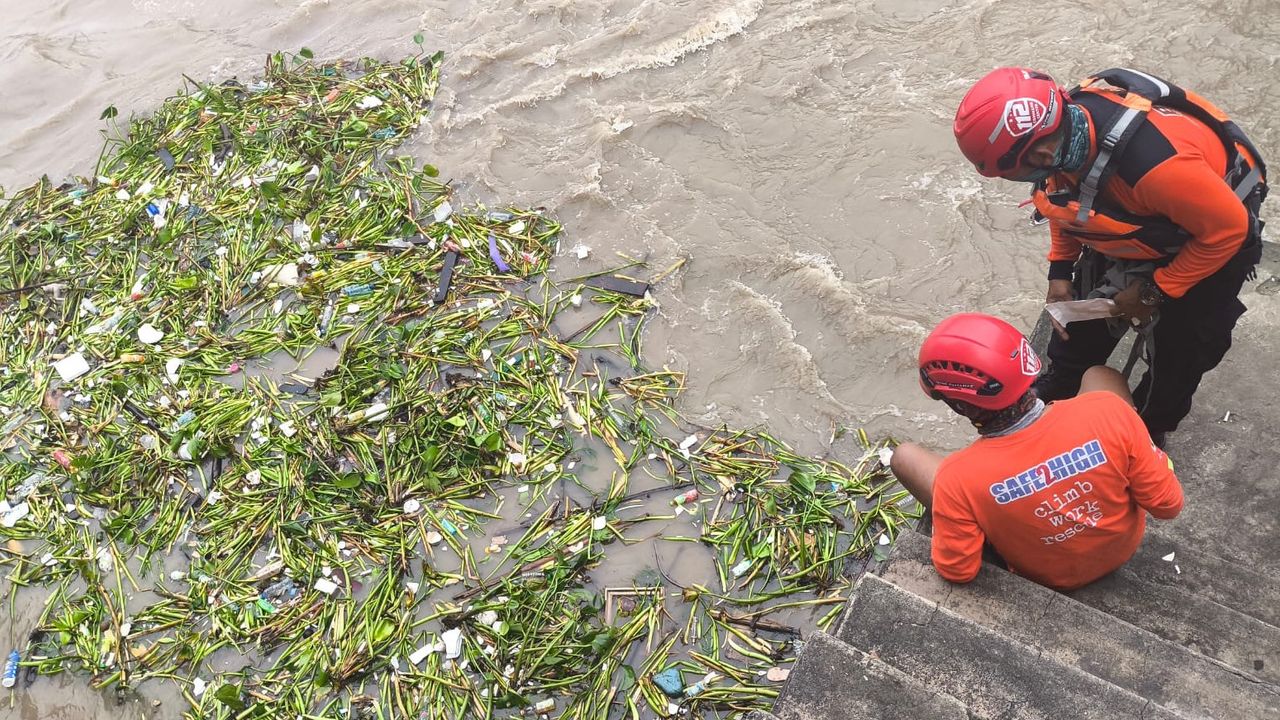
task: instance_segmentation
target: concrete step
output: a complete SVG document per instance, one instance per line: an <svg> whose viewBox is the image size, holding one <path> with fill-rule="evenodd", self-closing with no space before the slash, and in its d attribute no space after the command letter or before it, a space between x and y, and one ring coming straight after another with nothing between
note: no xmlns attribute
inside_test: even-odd
<svg viewBox="0 0 1280 720"><path fill-rule="evenodd" d="M1280 502L1280 448L1274 442L1277 414L1272 397L1276 384L1271 363L1259 359L1273 356L1274 338L1250 355L1247 340L1242 348L1233 348L1219 368L1208 374L1196 396L1196 409L1179 430L1171 434L1168 449L1184 491L1184 508L1176 519L1160 527L1161 534L1187 547L1195 547L1221 556L1253 570L1280 578L1280 515L1275 510ZM1221 422L1228 411L1232 412L1230 422Z"/></svg>
<svg viewBox="0 0 1280 720"><path fill-rule="evenodd" d="M1187 718L1230 720L1249 718L1280 717L1280 688L1258 681L1220 663L1047 588L986 564L972 583L957 586L938 576L930 561L930 539L917 533L903 533L882 573L886 580L1020 643L1040 650L1044 656L1075 667L1152 701Z"/></svg>
<svg viewBox="0 0 1280 720"><path fill-rule="evenodd" d="M1280 579L1248 567L1245 563L1220 557L1207 548L1194 548L1167 536L1161 526L1152 523L1139 550L1126 566L1133 574L1150 583L1180 588L1280 628ZM1163 559L1171 554L1173 558L1170 562Z"/></svg>
<svg viewBox="0 0 1280 720"><path fill-rule="evenodd" d="M1177 586L1159 584L1144 578L1131 569L1123 567L1115 572L1084 588L1068 593L1071 598L1236 669L1242 674L1275 685L1280 685L1280 628Z"/></svg>
<svg viewBox="0 0 1280 720"><path fill-rule="evenodd" d="M963 703L974 717L1004 720L1059 720L1063 718L1141 718L1145 720L1171 720L1181 717L1155 703L1007 637L1003 633L988 629L873 574L861 578L838 632L839 639L928 684Z"/></svg>
<svg viewBox="0 0 1280 720"><path fill-rule="evenodd" d="M773 709L779 720L965 720L969 717L964 705L955 699L931 689L924 684L824 633L816 632L809 640L801 652L788 682Z"/></svg>

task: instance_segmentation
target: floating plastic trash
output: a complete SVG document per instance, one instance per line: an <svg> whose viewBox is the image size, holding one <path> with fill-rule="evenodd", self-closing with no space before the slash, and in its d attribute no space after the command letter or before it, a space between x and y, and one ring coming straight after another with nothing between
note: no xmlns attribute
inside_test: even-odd
<svg viewBox="0 0 1280 720"><path fill-rule="evenodd" d="M435 650L434 646L428 645L420 648L409 655L409 660L411 664L416 665L420 664L423 660Z"/></svg>
<svg viewBox="0 0 1280 720"><path fill-rule="evenodd" d="M63 381L68 382L77 378L89 372L91 368L82 353L77 352L62 359L54 363L54 367Z"/></svg>
<svg viewBox="0 0 1280 720"><path fill-rule="evenodd" d="M456 659L461 655L462 639L462 628L454 628L446 631L442 634L442 639L444 643L444 651L446 659Z"/></svg>
<svg viewBox="0 0 1280 720"><path fill-rule="evenodd" d="M880 463L885 467L889 467L890 465L893 454L893 449L888 447L882 447L877 452Z"/></svg>
<svg viewBox="0 0 1280 720"><path fill-rule="evenodd" d="M3 677L0 681L0 685L6 688L12 688L16 684L21 656L17 649L11 651L6 661L3 672Z"/></svg>
<svg viewBox="0 0 1280 720"><path fill-rule="evenodd" d="M436 223L444 223L451 215L453 211L451 204L448 200L444 200L434 208L433 216Z"/></svg>
<svg viewBox="0 0 1280 720"><path fill-rule="evenodd" d="M153 345L159 343L164 337L164 333L150 324L143 324L138 328L137 335L139 341L149 345Z"/></svg>
<svg viewBox="0 0 1280 720"><path fill-rule="evenodd" d="M24 501L13 506L0 516L0 524L7 528L12 528L19 522L30 514L30 509L28 503Z"/></svg>
<svg viewBox="0 0 1280 720"><path fill-rule="evenodd" d="M166 376L171 384L176 384L178 380L178 372L185 361L179 358L169 358L165 364L165 370Z"/></svg>
<svg viewBox="0 0 1280 720"><path fill-rule="evenodd" d="M500 272L509 272L510 268L501 256L496 237L491 231L488 235L488 248L490 258L494 261L495 265Z"/></svg>
<svg viewBox="0 0 1280 720"><path fill-rule="evenodd" d="M682 674L680 670L676 668L667 668L653 676L653 681L663 693L670 697L679 697L682 695L684 686Z"/></svg>

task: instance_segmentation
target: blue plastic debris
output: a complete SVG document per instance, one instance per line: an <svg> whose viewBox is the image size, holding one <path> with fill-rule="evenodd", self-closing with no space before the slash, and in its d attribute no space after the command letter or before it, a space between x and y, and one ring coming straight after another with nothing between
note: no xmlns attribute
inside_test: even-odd
<svg viewBox="0 0 1280 720"><path fill-rule="evenodd" d="M681 671L677 668L672 667L657 673L654 677L654 682L664 694L670 697L680 697L683 693L684 685Z"/></svg>

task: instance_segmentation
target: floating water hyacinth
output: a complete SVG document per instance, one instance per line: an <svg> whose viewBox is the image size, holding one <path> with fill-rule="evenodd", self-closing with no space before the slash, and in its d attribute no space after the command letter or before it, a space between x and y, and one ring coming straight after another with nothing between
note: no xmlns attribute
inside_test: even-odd
<svg viewBox="0 0 1280 720"><path fill-rule="evenodd" d="M29 288L0 296L0 441L4 539L23 543L3 559L10 594L48 587L48 601L21 654L38 679L22 692L54 692L40 676L68 672L124 697L175 687L189 705L184 717L487 718L544 712L571 719L662 716L725 717L769 706L802 633L833 621L851 581L851 565L912 515L868 439L859 433L849 464L798 456L768 434L695 426L677 411L682 374L644 369L639 339L656 300L586 284L613 272L648 273L638 264L556 283L545 274L560 227L538 211L466 207L432 167L393 153L395 141L416 129L438 85L441 56L319 64L307 54L271 56L262 81L189 87L125 129L90 177L55 186L45 180L10 197L0 212L0 288ZM634 592L610 593L593 576L617 572L626 564ZM710 569L681 584L669 558L684 554ZM655 681L673 669L697 690L668 696Z"/></svg>

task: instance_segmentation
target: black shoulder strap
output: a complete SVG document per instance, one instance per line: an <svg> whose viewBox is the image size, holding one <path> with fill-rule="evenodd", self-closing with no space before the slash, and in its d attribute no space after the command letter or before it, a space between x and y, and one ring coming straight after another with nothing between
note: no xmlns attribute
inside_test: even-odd
<svg viewBox="0 0 1280 720"><path fill-rule="evenodd" d="M1226 149L1228 168L1225 180L1242 201L1252 193L1259 183L1264 182L1265 166L1260 153L1250 140L1233 122L1217 118L1200 105L1188 99L1185 90L1170 82L1152 75L1128 68L1112 68L1090 76L1092 80L1104 80L1109 84L1145 98L1154 105L1166 106L1188 114L1214 131L1219 137ZM1236 148L1237 143L1245 147L1251 157L1247 162Z"/></svg>
<svg viewBox="0 0 1280 720"><path fill-rule="evenodd" d="M1178 107L1187 104L1185 92L1182 88L1158 77L1129 68L1111 68L1092 75L1090 79L1103 80L1113 86L1138 95L1153 103Z"/></svg>
<svg viewBox="0 0 1280 720"><path fill-rule="evenodd" d="M1076 217L1076 222L1085 223L1100 190L1115 171L1118 165L1117 161L1122 155L1126 146L1145 122L1147 110L1121 105L1106 127L1097 129L1098 151L1093 161L1083 173L1079 191L1079 210ZM1070 91L1074 100L1083 95L1077 88ZM1101 74L1092 77L1103 79Z"/></svg>

